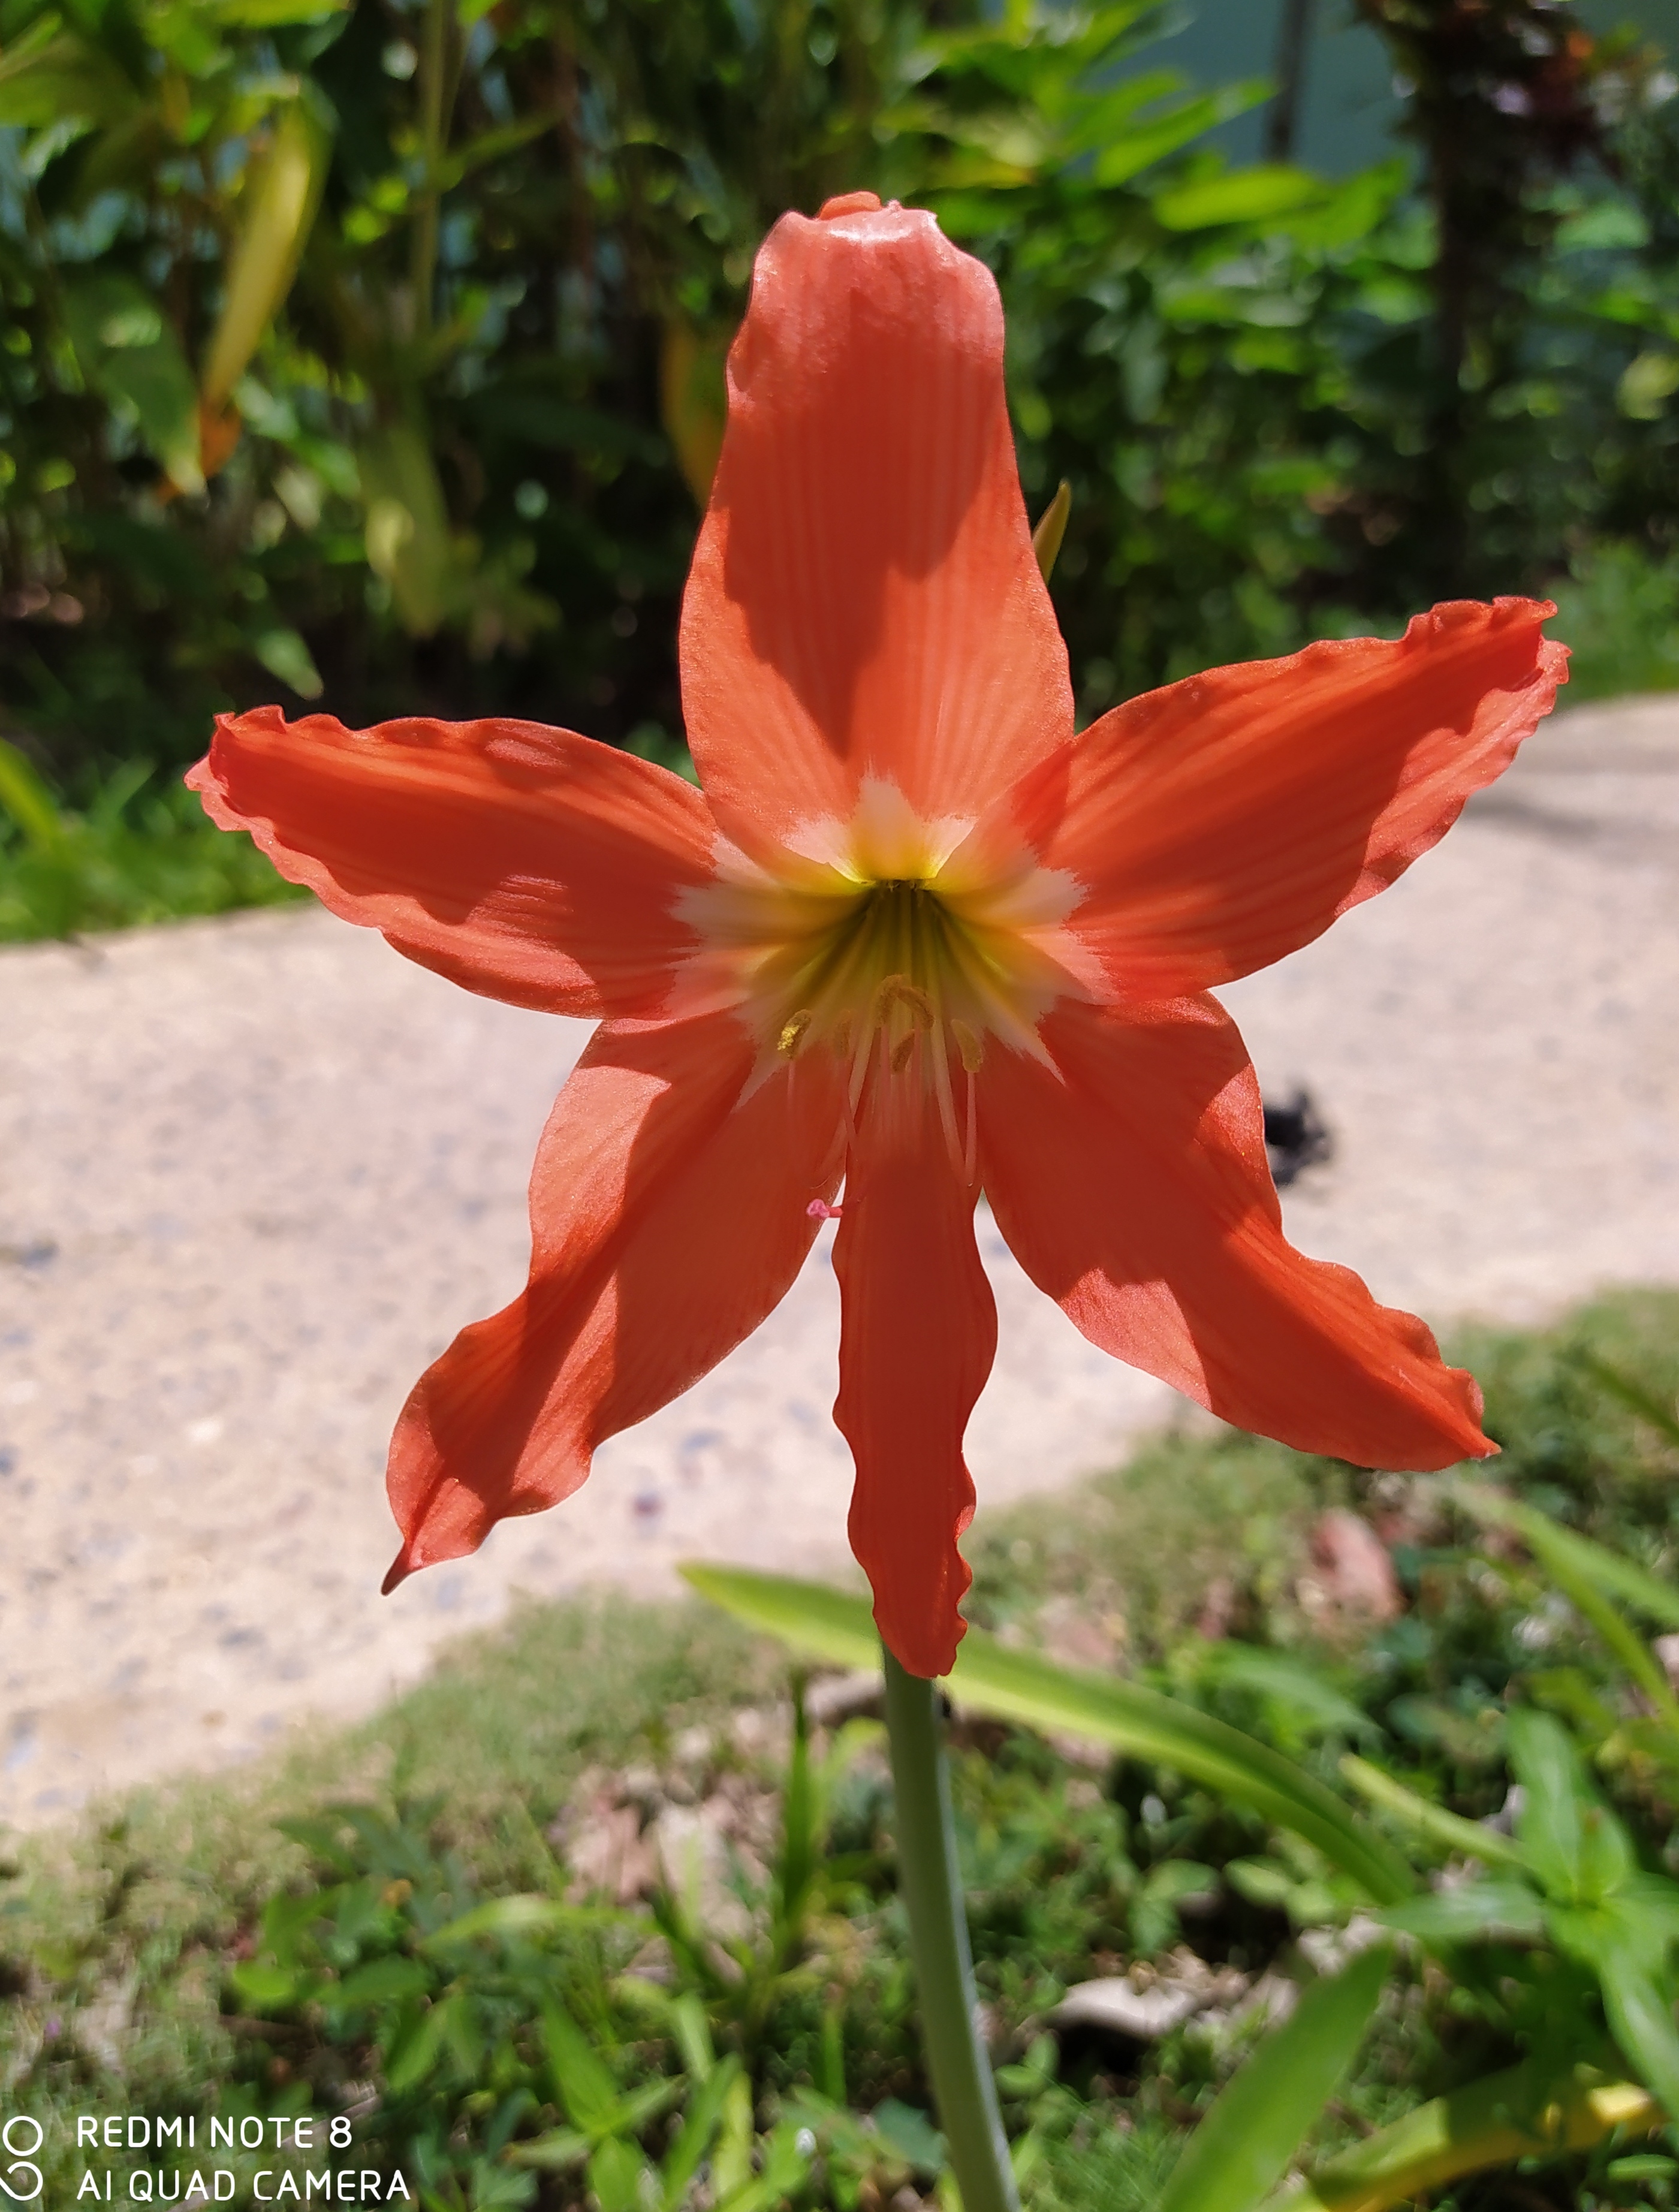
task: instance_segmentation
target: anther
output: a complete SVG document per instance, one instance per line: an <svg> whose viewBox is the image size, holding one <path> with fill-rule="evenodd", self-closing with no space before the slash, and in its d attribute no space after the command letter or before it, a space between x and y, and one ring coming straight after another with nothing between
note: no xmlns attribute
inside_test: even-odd
<svg viewBox="0 0 1679 2212"><path fill-rule="evenodd" d="M977 1073L982 1064L984 1050L984 1038L966 1022L959 1018L952 1018L948 1024L964 1069L970 1076Z"/></svg>
<svg viewBox="0 0 1679 2212"><path fill-rule="evenodd" d="M925 992L901 975L887 980L891 991L888 1004L903 1006L912 1016L918 1026L930 1030L935 1024L935 1016L931 1001Z"/></svg>
<svg viewBox="0 0 1679 2212"><path fill-rule="evenodd" d="M837 1220L842 1218L843 1207L837 1205L832 1205L819 1199L810 1201L806 1210L808 1218L817 1220Z"/></svg>
<svg viewBox="0 0 1679 2212"><path fill-rule="evenodd" d="M890 1062L893 1073L903 1073L913 1055L916 1042L916 1031L911 1029L891 1050Z"/></svg>
<svg viewBox="0 0 1679 2212"><path fill-rule="evenodd" d="M931 1029L936 1018L928 994L899 972L884 977L873 992L867 1018L870 1029L883 1025L896 1008L902 1006L922 1028Z"/></svg>
<svg viewBox="0 0 1679 2212"><path fill-rule="evenodd" d="M794 1012L781 1029L777 1042L778 1054L790 1060L794 1059L800 1049L814 1018L813 1009L805 1008Z"/></svg>

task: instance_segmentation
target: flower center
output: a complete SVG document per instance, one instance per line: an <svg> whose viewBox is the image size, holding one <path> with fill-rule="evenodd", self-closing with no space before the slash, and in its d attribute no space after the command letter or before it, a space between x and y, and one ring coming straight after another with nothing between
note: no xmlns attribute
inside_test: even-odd
<svg viewBox="0 0 1679 2212"><path fill-rule="evenodd" d="M964 1066L979 1064L987 1001L1007 986L1004 963L989 955L982 936L926 878L878 880L835 898L831 915L812 914L808 927L791 933L775 966L783 969L776 980L790 1010L777 1036L777 1050L792 1058L815 1044L827 1043L856 1060L879 1043L890 1068L901 1073L910 1064L918 1040L955 1048Z"/></svg>
<svg viewBox="0 0 1679 2212"><path fill-rule="evenodd" d="M882 1084L917 1087L934 1098L953 1157L973 1175L973 1083L991 1039L1038 1054L1037 1024L1057 996L1080 991L1062 921L1076 901L1078 886L1019 851L1002 854L962 823L921 824L868 791L853 823L819 823L770 872L729 853L721 856L717 880L690 897L686 914L703 940L694 963L757 1030L768 1060L796 1062L816 1051L834 1054L846 1067L849 1111L855 1117Z"/></svg>

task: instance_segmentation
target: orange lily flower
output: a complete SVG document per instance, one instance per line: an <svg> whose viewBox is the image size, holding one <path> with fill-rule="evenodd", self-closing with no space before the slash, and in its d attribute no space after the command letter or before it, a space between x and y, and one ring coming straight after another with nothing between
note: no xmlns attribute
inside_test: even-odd
<svg viewBox="0 0 1679 2212"><path fill-rule="evenodd" d="M1540 633L1550 605L1512 599L1437 607L1396 642L1352 640L1173 684L1076 731L1066 653L1033 553L1005 402L1002 310L990 274L944 239L932 216L857 194L777 223L759 255L749 313L731 355L727 434L683 604L681 657L687 729L701 787L574 732L522 722L399 720L366 732L270 708L225 718L191 781L219 824L249 830L283 873L415 959L480 993L600 1024L557 1103L532 1171L531 1277L513 1305L466 1328L415 1388L396 1427L388 1480L405 1541L389 1579L476 1549L498 1518L551 1506L583 1482L595 1447L699 1378L774 1309L832 1212L843 1311L836 1418L856 1461L849 1532L887 1644L915 1674L948 1670L969 1577L958 1547L974 1506L962 1437L995 1350L995 1312L973 1232L981 1188L1021 1264L1092 1340L1244 1428L1368 1466L1431 1470L1489 1452L1473 1378L1445 1366L1420 1321L1377 1305L1358 1277L1290 1248L1266 1162L1258 1087L1238 1031L1208 992L1305 945L1433 845L1551 706L1566 653Z"/></svg>

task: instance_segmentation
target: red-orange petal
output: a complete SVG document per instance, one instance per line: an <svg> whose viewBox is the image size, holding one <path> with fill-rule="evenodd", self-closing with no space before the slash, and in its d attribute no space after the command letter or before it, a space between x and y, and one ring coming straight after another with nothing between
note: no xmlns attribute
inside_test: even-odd
<svg viewBox="0 0 1679 2212"><path fill-rule="evenodd" d="M673 964L697 940L676 910L683 890L711 879L715 830L703 797L679 777L632 756L563 730L498 719L452 725L417 717L356 732L321 714L288 725L277 708L219 717L210 752L186 777L221 828L247 830L284 877L308 886L341 918L376 927L406 956L481 994L543 1010L585 1016L651 1014L665 1000Z"/></svg>
<svg viewBox="0 0 1679 2212"><path fill-rule="evenodd" d="M1470 794L1498 776L1550 706L1566 672L1566 648L1541 636L1549 604L1504 599L1444 605L1414 619L1402 640L1319 642L1287 659L1212 670L1112 710L1021 781L1011 801L1017 822L1049 866L1070 871L1087 893L1069 926L1098 954L1117 995L1155 1000L1200 990L1263 967L1316 938L1344 910L1385 888L1446 832Z"/></svg>
<svg viewBox="0 0 1679 2212"><path fill-rule="evenodd" d="M973 1236L974 1194L956 1173L933 1104L897 1079L881 1079L849 1156L844 1203L834 1256L843 1300L839 1394L834 1418L852 1448L856 1474L849 1528L851 1547L873 1586L875 1621L886 1644L909 1672L928 1678L948 1673L964 1629L958 1609L971 1579L958 1543L972 1515L975 1492L961 1449L966 1423L995 1356L996 1310Z"/></svg>
<svg viewBox="0 0 1679 2212"><path fill-rule="evenodd" d="M388 1590L413 1570L475 1551L496 1521L551 1506L579 1487L600 1442L654 1413L710 1369L777 1304L794 1279L817 1229L806 1211L812 1199L830 1197L838 1179L841 1109L836 1076L816 1054L751 1086L752 1047L733 1017L723 1012L672 1024L603 1024L560 1095L540 1144L531 1186L533 1251L527 1287L508 1308L465 1329L411 1393L392 1442L387 1488L405 1543L385 1584Z"/></svg>
<svg viewBox="0 0 1679 2212"><path fill-rule="evenodd" d="M858 205L856 194L830 204L820 220L784 216L759 252L749 312L730 356L728 430L682 610L681 655L687 732L703 786L727 831L748 850L762 851L816 815L849 817L862 777L893 779L922 817L975 817L1024 768L1073 733L1066 653L1031 547L1005 400L1001 307L989 271L946 240L928 212Z"/></svg>
<svg viewBox="0 0 1679 2212"><path fill-rule="evenodd" d="M1211 1000L1115 1011L1065 1003L1043 1025L1055 1070L1005 1050L989 1054L979 1079L980 1165L998 1225L1022 1265L1093 1343L1176 1387L1230 1423L1300 1449L1384 1469L1435 1470L1493 1449L1480 1431L1481 1396L1471 1376L1442 1364L1432 1334L1411 1315L1378 1306L1349 1269L1305 1258L1287 1243L1264 1152L1260 1094L1235 1024Z"/></svg>

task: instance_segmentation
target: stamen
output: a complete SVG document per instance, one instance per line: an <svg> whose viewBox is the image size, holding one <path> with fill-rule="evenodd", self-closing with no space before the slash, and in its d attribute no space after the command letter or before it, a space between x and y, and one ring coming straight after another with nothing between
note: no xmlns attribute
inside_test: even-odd
<svg viewBox="0 0 1679 2212"><path fill-rule="evenodd" d="M865 1024L853 1052L851 1068L847 1087L846 1098L848 1120L854 1125L866 1079L868 1064L878 1030L875 1023L872 1020Z"/></svg>
<svg viewBox="0 0 1679 2212"><path fill-rule="evenodd" d="M972 1070L967 1073L964 1137L963 1152L963 1172L964 1184L971 1186L976 1177L976 1085Z"/></svg>
<svg viewBox="0 0 1679 2212"><path fill-rule="evenodd" d="M842 1206L831 1204L818 1199L810 1202L806 1210L807 1218L820 1221L841 1219L843 1209Z"/></svg>
<svg viewBox="0 0 1679 2212"><path fill-rule="evenodd" d="M959 1018L952 1018L948 1024L964 1069L970 1078L979 1071L984 1054L984 1038L966 1022Z"/></svg>
<svg viewBox="0 0 1679 2212"><path fill-rule="evenodd" d="M898 971L885 976L874 988L867 1018L867 1027L872 1030L885 1026L891 1013L900 1006L909 1012L916 1025L931 1030L936 1019L928 995Z"/></svg>
<svg viewBox="0 0 1679 2212"><path fill-rule="evenodd" d="M903 1036L891 1051L890 1057L890 1065L893 1073L903 1073L913 1055L917 1040L917 1033L913 1029Z"/></svg>
<svg viewBox="0 0 1679 2212"><path fill-rule="evenodd" d="M948 1057L942 1032L935 1030L929 1045L929 1056L934 1082L934 1090L948 1156L953 1167L961 1172L961 1148L956 1128Z"/></svg>
<svg viewBox="0 0 1679 2212"><path fill-rule="evenodd" d="M931 1001L927 994L901 974L887 977L879 988L879 997L883 1015L895 1006L902 1006L909 1012L920 1027L931 1030L936 1019Z"/></svg>
<svg viewBox="0 0 1679 2212"><path fill-rule="evenodd" d="M814 1010L807 1007L795 1012L780 1030L777 1044L778 1054L790 1060L796 1057L803 1045L814 1018Z"/></svg>

